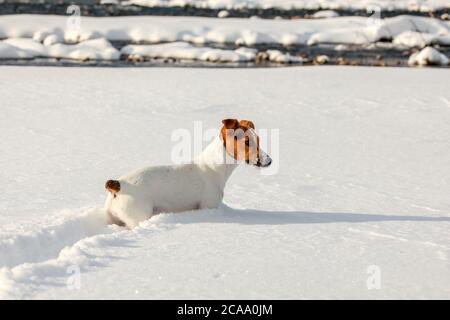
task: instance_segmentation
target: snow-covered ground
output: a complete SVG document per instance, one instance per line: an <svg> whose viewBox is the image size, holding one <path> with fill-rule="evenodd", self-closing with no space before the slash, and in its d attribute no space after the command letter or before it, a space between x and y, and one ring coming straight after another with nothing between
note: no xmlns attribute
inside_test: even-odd
<svg viewBox="0 0 450 320"><path fill-rule="evenodd" d="M5 298L375 298L450 298L450 105L449 72L443 69L378 69L350 67L309 67L278 69L145 69L0 67L0 82L2 138L0 144L0 297ZM105 226L101 208L105 197L104 182L138 167L170 162L172 149L177 143L170 140L174 130L185 128L192 132L196 121L202 121L203 129L217 128L225 116L253 120L258 128L279 129L279 157L272 153L280 170L275 175L262 175L255 168L241 167L235 172L226 188L225 205L219 209L156 216L133 230Z"/></svg>

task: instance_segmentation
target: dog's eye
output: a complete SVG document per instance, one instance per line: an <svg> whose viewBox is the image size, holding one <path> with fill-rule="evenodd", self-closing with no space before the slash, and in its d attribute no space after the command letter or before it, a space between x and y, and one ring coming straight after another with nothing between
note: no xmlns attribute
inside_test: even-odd
<svg viewBox="0 0 450 320"><path fill-rule="evenodd" d="M250 140L245 140L245 144L246 146L250 146L251 142L250 144Z"/></svg>

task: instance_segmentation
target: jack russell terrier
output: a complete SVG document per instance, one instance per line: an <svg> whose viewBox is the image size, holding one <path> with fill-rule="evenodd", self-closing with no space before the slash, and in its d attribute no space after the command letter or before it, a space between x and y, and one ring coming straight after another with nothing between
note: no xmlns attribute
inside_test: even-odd
<svg viewBox="0 0 450 320"><path fill-rule="evenodd" d="M260 167L268 167L272 161L270 157L259 148L259 138L256 133L254 124L249 120L225 119L219 134L192 163L178 165L149 167L137 170L121 177L117 180L107 180L105 187L109 193L105 205L110 223L132 228L156 214L163 212L177 212L208 208L217 208L222 202L226 182L238 164L243 162Z"/></svg>

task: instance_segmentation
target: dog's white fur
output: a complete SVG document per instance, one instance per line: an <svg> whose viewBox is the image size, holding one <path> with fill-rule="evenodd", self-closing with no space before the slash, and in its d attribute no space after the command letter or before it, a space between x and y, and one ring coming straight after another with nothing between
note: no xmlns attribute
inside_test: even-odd
<svg viewBox="0 0 450 320"><path fill-rule="evenodd" d="M124 223L127 227L132 228L153 215L162 212L178 212L206 208L217 208L222 201L226 182L239 163L227 153L221 138L217 137L199 156L193 163L179 165L148 167L135 171L120 178L120 192L109 194L106 200L105 207L113 222L118 220ZM270 164L270 157L261 150L258 158Z"/></svg>

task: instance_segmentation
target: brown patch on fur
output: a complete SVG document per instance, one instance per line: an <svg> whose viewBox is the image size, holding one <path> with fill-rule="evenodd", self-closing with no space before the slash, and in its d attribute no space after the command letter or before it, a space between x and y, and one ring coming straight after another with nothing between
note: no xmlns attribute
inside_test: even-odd
<svg viewBox="0 0 450 320"><path fill-rule="evenodd" d="M250 129L255 129L254 123L248 120L226 119L222 121L223 125L220 134L228 154L232 155L235 160L245 160L248 164L250 161L254 161L258 158L259 150L259 137L256 135L249 135L247 131Z"/></svg>
<svg viewBox="0 0 450 320"><path fill-rule="evenodd" d="M119 192L121 187L120 186L120 182L116 180L108 180L105 184L105 188L114 195L115 198L117 192Z"/></svg>
<svg viewBox="0 0 450 320"><path fill-rule="evenodd" d="M252 121L246 120L241 120L240 122L239 120L239 125L244 128L248 129L249 128L255 129L255 127Z"/></svg>

